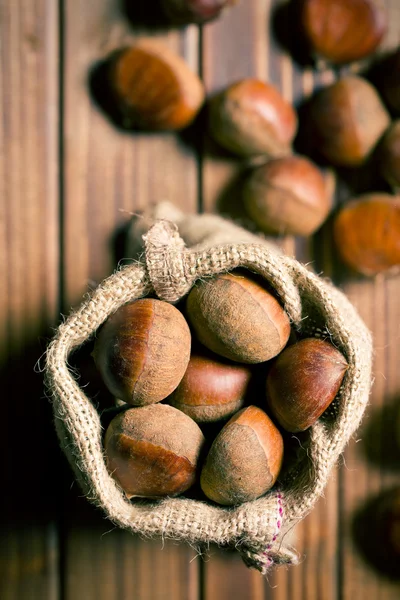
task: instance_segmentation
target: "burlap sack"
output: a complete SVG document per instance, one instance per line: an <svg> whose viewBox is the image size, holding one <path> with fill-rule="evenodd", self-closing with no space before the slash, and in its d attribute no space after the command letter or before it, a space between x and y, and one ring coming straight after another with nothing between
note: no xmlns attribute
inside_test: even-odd
<svg viewBox="0 0 400 600"><path fill-rule="evenodd" d="M46 379L53 403L55 422L61 446L88 498L103 510L116 525L142 535L184 540L197 547L204 547L211 543L236 547L246 563L264 573L275 563L297 563L297 553L287 545L287 532L309 512L325 487L331 470L361 420L368 398L371 380L371 337L356 311L342 293L292 258L282 255L271 244L218 217L210 215L185 216L169 205L159 205L152 217L170 219L157 221L144 236L145 246L141 261L126 266L104 281L60 327L48 349L46 368ZM293 324L301 334L326 335L346 356L349 367L334 409L310 429L304 452L285 474L279 486L258 500L233 508L223 508L201 501L184 498L168 498L159 502L141 501L128 501L107 470L103 456L102 433L99 415L68 369L68 358L71 352L89 339L109 316L123 304L155 291L159 298L174 302L186 294L197 279L239 267L246 267L264 277L277 292ZM141 219L133 226L133 237L146 230L153 220Z"/></svg>

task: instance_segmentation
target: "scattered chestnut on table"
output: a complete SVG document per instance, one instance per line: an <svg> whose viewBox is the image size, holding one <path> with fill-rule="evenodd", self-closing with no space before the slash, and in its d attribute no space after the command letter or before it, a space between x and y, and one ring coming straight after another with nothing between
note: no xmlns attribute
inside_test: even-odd
<svg viewBox="0 0 400 600"><path fill-rule="evenodd" d="M284 429L293 433L303 431L312 426L334 400L338 392L347 369L348 364L341 352L328 342L317 338L306 338L284 349L274 362L267 375L267 405L271 414Z"/></svg>
<svg viewBox="0 0 400 600"><path fill-rule="evenodd" d="M224 10L230 6L234 5L236 0L161 0L161 4L163 11L171 23L178 25L189 24L189 23L204 24L219 17Z"/></svg>
<svg viewBox="0 0 400 600"><path fill-rule="evenodd" d="M283 440L279 431L265 412L253 405L243 409L233 416L223 428L214 441L210 449L201 472L201 487L205 495L216 503L224 505L234 505L253 500L267 492L274 484L279 474L283 458Z"/></svg>
<svg viewBox="0 0 400 600"><path fill-rule="evenodd" d="M106 432L104 445L108 470L123 489L129 499L136 496L154 498L183 493L195 482L198 460L205 437L196 423L182 412L170 406L162 404L155 404L126 410L118 414L111 422Z"/></svg>
<svg viewBox="0 0 400 600"><path fill-rule="evenodd" d="M221 274L209 279L198 281L189 293L186 304L186 315L199 341L210 350L230 360L246 363L257 363L269 360L278 354L287 343L290 333L290 322L286 313L277 300L267 289L261 278L254 277L249 271L238 270L227 274Z"/></svg>
<svg viewBox="0 0 400 600"><path fill-rule="evenodd" d="M376 90L369 82L359 76L346 76L321 91L313 98L309 107L309 135L313 137L313 142L316 150L335 166L355 167L364 163L389 125L390 121L389 115Z"/></svg>
<svg viewBox="0 0 400 600"><path fill-rule="evenodd" d="M246 365L231 362L207 351L197 348L192 354L185 374L179 385L168 398L169 403L189 416L198 423L213 422L229 417L242 407L251 376L251 369Z"/></svg>
<svg viewBox="0 0 400 600"><path fill-rule="evenodd" d="M338 65L345 64L365 58L376 50L382 40L387 28L387 20L386 13L381 3L376 0L300 0L300 20L303 33L312 54Z"/></svg>
<svg viewBox="0 0 400 600"><path fill-rule="evenodd" d="M136 128L150 130L178 130L190 125L203 104L205 94L203 84L199 78L189 67L183 59L157 40L151 39L141 39L133 46L114 53L109 62L108 74L111 93L125 128Z"/></svg>
<svg viewBox="0 0 400 600"><path fill-rule="evenodd" d="M334 236L336 248L344 263L357 272L368 276L375 275L400 265L400 197L377 192L361 196L349 202L338 212L334 222Z"/></svg>
<svg viewBox="0 0 400 600"><path fill-rule="evenodd" d="M309 159L299 156L292 156L272 160L261 166L254 169L245 184L244 189L244 202L246 211L262 232L268 233L300 235L310 235L320 227L327 217L331 209L332 199L329 194L325 180L321 172Z"/></svg>
<svg viewBox="0 0 400 600"><path fill-rule="evenodd" d="M379 152L379 161L381 174L390 185L395 189L400 188L400 120L393 122L385 134L380 145Z"/></svg>
<svg viewBox="0 0 400 600"><path fill-rule="evenodd" d="M156 299L144 298L125 305L112 314L99 331L94 348L93 356L105 384L114 396L132 405L141 405L154 403L163 400L177 387L185 372L190 358L191 336L187 322L180 311L171 304Z"/></svg>
<svg viewBox="0 0 400 600"><path fill-rule="evenodd" d="M240 156L248 157L262 155L273 157L283 156L291 153L291 145L297 130L297 116L293 107L285 100L274 86L256 79L247 78L233 84L211 99L209 106L209 130L211 137L223 147Z"/></svg>

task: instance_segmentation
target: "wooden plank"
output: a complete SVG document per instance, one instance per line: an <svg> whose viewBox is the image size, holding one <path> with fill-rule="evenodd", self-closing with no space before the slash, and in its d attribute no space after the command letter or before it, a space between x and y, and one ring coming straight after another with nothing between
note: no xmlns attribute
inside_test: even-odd
<svg viewBox="0 0 400 600"><path fill-rule="evenodd" d="M116 267L112 241L116 232L130 219L131 213L161 200L169 200L186 209L195 211L197 207L197 165L195 153L179 136L172 134L150 135L121 133L110 123L89 94L88 87L89 70L112 50L130 42L145 31L129 22L121 9L123 3L96 0L89 3L82 0L66 0L64 19L65 58L64 79L65 124L64 129L64 237L65 308L79 302L88 285L98 282ZM76 498L79 493L74 487L65 505L65 579L64 594L65 600L80 598L103 600L123 599L134 596L142 600L167 598L195 600L198 596L198 562L190 548L169 543L142 541L125 532L113 531L104 535L113 526L84 501ZM156 33L172 48L186 57L193 69L197 69L198 34L196 28L189 28L183 32Z"/></svg>
<svg viewBox="0 0 400 600"><path fill-rule="evenodd" d="M203 53L202 57L203 77L208 94L213 95L231 83L246 76L256 76L261 72L265 73L268 47L263 29L268 17L269 3L253 1L238 3L233 9L226 12L220 20L206 26L203 30ZM246 567L237 553L223 551L215 547L210 552L210 557L205 562L203 568L203 578L204 600L222 600L236 598L257 600L263 597L264 582L259 573ZM235 189L236 181L240 181L243 165L218 147L206 136L202 174L202 208L206 211L216 211L242 218L242 213Z"/></svg>
<svg viewBox="0 0 400 600"><path fill-rule="evenodd" d="M29 2L0 0L0 177L0 370L3 394L2 413L3 424L0 445L2 479L0 553L0 597L5 600L28 598L40 600L55 600L59 598L57 514L58 484L56 443L49 406L44 396L42 379L34 370L35 363L44 350L47 337L58 313L58 262L59 258L58 197L58 6L51 0L33 0Z"/></svg>
<svg viewBox="0 0 400 600"><path fill-rule="evenodd" d="M242 589L241 599L267 597L276 600L290 599L297 600L301 597L334 599L337 595L337 558L336 554L337 496L337 483L334 477L326 490L325 499L320 501L314 512L296 528L296 547L304 558L300 566L292 569L278 569L264 582L256 572L247 570L238 557L216 550L204 567L205 579L205 600L231 598L233 589ZM215 92L240 78L254 76L271 82L281 90L286 99L296 104L311 92L314 86L314 78L310 68L303 71L288 58L272 33L272 25L283 2L264 0L254 0L240 3L220 21L206 28L204 32L203 53L204 79L209 92ZM203 205L206 210L221 210L236 218L243 218L243 212L240 206L240 198L231 193L232 183L244 167L242 162L228 157L207 140L203 171ZM312 244L289 237L278 240L288 254L295 254L305 262L311 260ZM222 573L229 571L229 585ZM333 77L330 72L325 79Z"/></svg>
<svg viewBox="0 0 400 600"><path fill-rule="evenodd" d="M371 522L364 512L365 506L375 497L396 484L400 484L399 471L392 468L393 464L388 456L391 451L393 438L393 414L397 410L400 387L398 340L398 324L400 320L400 306L398 300L400 288L400 276L380 276L373 279L346 280L342 282L344 290L359 311L373 335L375 352L374 359L374 383L369 407L362 427L356 435L357 443L350 443L344 455L344 466L341 471L341 503L342 599L347 600L351 598L367 596L379 600L396 600L400 594L400 584L389 580L371 566L364 558L365 551L355 535L355 519L361 518L362 528L371 530ZM400 42L400 4L395 0L386 0L385 4L389 17L389 28L381 52L398 46Z"/></svg>

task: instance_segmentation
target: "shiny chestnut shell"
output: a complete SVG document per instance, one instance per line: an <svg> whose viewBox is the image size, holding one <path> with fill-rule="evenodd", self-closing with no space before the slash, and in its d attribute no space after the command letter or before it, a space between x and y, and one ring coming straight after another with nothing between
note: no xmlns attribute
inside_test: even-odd
<svg viewBox="0 0 400 600"><path fill-rule="evenodd" d="M275 297L267 290L263 280L244 270L238 270L231 273L220 274L210 279L197 282L190 292L186 304L186 314L199 341L210 350L230 360L246 363L257 363L266 361L277 355L287 343L290 333L290 322L286 313Z"/></svg>
<svg viewBox="0 0 400 600"><path fill-rule="evenodd" d="M112 394L119 399L133 405L143 405L158 402L164 399L177 387L185 372L190 358L191 338L189 327L181 312L169 303L150 298L146 298L124 305L109 317L98 333L95 343L93 356L104 382Z"/></svg>
<svg viewBox="0 0 400 600"><path fill-rule="evenodd" d="M268 373L267 380L267 405L271 414L283 428L290 432L301 432L312 426L334 400L338 392L348 366L347 362L341 352L328 342L315 338L306 338L285 349L274 362Z"/></svg>
<svg viewBox="0 0 400 600"><path fill-rule="evenodd" d="M264 154L270 157L284 156L291 152L291 145L297 130L297 116L293 107L285 100L274 86L256 79L248 78L239 81L233 84L212 99L209 104L209 127L210 135L223 147L241 156L252 156Z"/></svg>
<svg viewBox="0 0 400 600"><path fill-rule="evenodd" d="M104 445L108 470L129 498L137 496L154 498L181 494L195 482L199 456L205 438L196 423L183 413L168 405L157 404L138 408L132 408L122 412L112 420L106 432Z"/></svg>
<svg viewBox="0 0 400 600"><path fill-rule="evenodd" d="M234 505L253 500L267 492L274 484L279 474L283 459L283 440L280 432L265 412L254 406L250 406L240 411L230 419L215 439L207 456L201 474L201 487L206 496L215 502L224 505Z"/></svg>
<svg viewBox="0 0 400 600"><path fill-rule="evenodd" d="M382 102L375 88L366 80L357 76L346 76L320 91L312 100L309 107L309 136L312 136L315 149L335 166L355 167L364 163L373 150L390 123L389 115Z"/></svg>
<svg viewBox="0 0 400 600"><path fill-rule="evenodd" d="M213 422L229 417L242 407L247 389L251 378L251 369L245 365L231 362L210 352L197 348L192 354L185 374L175 391L169 396L168 401L171 405L182 411L197 422Z"/></svg>
<svg viewBox="0 0 400 600"><path fill-rule="evenodd" d="M343 261L354 270L365 275L374 275L400 265L400 196L393 196L381 193L371 193L359 197L346 204L339 212L335 218L334 227L334 236L336 248Z"/></svg>
<svg viewBox="0 0 400 600"><path fill-rule="evenodd" d="M268 233L302 235L310 235L324 222L330 211L332 204L332 199L328 191L326 182L320 170L308 158L297 156L292 156L272 160L254 170L246 181L244 188L244 203L248 214L256 224L263 232Z"/></svg>
<svg viewBox="0 0 400 600"><path fill-rule="evenodd" d="M206 23L219 17L224 9L235 4L235 0L161 0L161 6L165 15L171 23L178 25L193 23L200 24Z"/></svg>
<svg viewBox="0 0 400 600"><path fill-rule="evenodd" d="M133 46L114 53L110 60L109 69L109 81L111 92L124 125L128 128L137 128L151 130L179 130L189 125L199 111L204 100L204 86L196 74L191 71L189 67L183 59L157 40L149 39L142 39Z"/></svg>
<svg viewBox="0 0 400 600"><path fill-rule="evenodd" d="M303 33L312 53L335 64L344 64L361 59L373 53L379 45L387 29L387 20L386 13L381 4L376 0L300 0L300 17Z"/></svg>

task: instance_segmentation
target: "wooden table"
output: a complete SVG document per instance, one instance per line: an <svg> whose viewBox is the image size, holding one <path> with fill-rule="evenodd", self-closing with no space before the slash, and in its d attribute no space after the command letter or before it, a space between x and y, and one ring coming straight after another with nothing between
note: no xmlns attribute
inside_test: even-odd
<svg viewBox="0 0 400 600"><path fill-rule="evenodd" d="M318 269L341 285L359 310L375 336L375 383L364 425L349 446L322 499L313 512L297 529L297 547L304 558L299 567L277 570L265 580L256 572L248 570L236 555L213 548L203 562L190 547L172 543L146 542L114 528L82 496L54 438L49 404L43 393L40 357L60 315L79 303L82 294L114 269L117 234L133 213L165 198L188 211L229 209L229 190L242 165L220 154L203 135L134 135L120 132L105 118L90 93L89 74L96 62L115 48L145 34L156 35L185 57L195 71L200 71L210 94L243 75L268 79L282 89L286 97L297 102L315 87L335 79L333 71L318 73L294 65L273 37L270 24L280 1L244 0L217 22L200 30L196 26L168 31L150 28L145 17L131 24L121 0L0 0L1 87L0 158L0 359L2 378L1 470L2 474L0 560L0 599L5 600L233 600L315 600L399 599L400 588L369 568L356 549L352 534L353 515L369 498L399 481L399 471L392 468L387 458L393 411L398 407L400 388L399 360L400 278L392 276L369 280L348 278L334 261L329 226L313 240L282 239L285 250L315 264ZM386 47L400 43L400 3L396 0L384 0L391 17Z"/></svg>

